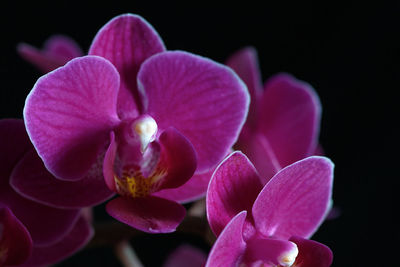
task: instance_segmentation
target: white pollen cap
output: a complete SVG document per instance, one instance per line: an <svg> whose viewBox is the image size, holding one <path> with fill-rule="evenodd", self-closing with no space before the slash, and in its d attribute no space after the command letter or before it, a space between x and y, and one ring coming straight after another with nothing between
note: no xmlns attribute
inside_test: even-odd
<svg viewBox="0 0 400 267"><path fill-rule="evenodd" d="M146 116L136 121L133 126L134 131L137 133L140 139L141 148L141 152L144 153L150 143L155 140L156 135L158 128L156 121L151 117L150 116Z"/></svg>
<svg viewBox="0 0 400 267"><path fill-rule="evenodd" d="M293 265L299 252L297 246L294 242L288 241L293 244L292 248L281 255L278 260L279 260L279 264L284 267L289 267Z"/></svg>

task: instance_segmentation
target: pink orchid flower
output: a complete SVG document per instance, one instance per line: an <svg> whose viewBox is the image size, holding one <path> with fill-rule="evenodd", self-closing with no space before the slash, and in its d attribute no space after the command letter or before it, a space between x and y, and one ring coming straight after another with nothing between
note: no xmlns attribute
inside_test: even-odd
<svg viewBox="0 0 400 267"><path fill-rule="evenodd" d="M326 215L331 197L333 177L333 163L325 157L314 156L301 160L286 167L281 170L265 184L268 178L260 177L255 168L244 154L240 152L234 152L218 166L210 182L206 199L208 220L211 228L218 238L211 251L206 266L238 266L241 262L245 266L251 266L256 263L263 263L267 266L314 266L318 267L329 266L332 260L332 254L329 248L315 241L307 240L317 229Z"/></svg>
<svg viewBox="0 0 400 267"><path fill-rule="evenodd" d="M99 31L92 44L88 56L73 59L64 66L40 78L28 96L24 110L25 125L30 138L47 169L59 179L67 181L80 181L104 157L102 168L107 186L121 196L110 201L106 207L108 213L116 219L145 232L157 233L174 231L185 215L185 208L176 202L155 195L157 191L180 187L194 174L206 173L215 167L224 157L237 138L246 117L249 100L246 87L231 69L205 58L181 51L166 51L162 42L156 31L142 17L128 14L114 18Z"/></svg>
<svg viewBox="0 0 400 267"><path fill-rule="evenodd" d="M4 216L1 220L0 228L2 228L3 237L0 241L0 251L4 252L0 258L0 262L5 260L7 265L17 261L20 266L42 266L55 263L71 255L81 248L89 241L93 234L93 230L88 222L85 218L80 209L59 209L41 204L25 198L15 191L10 184L10 178L18 165L22 162L29 164L25 159L32 147L26 135L22 120L6 119L0 121L0 161L2 165L0 169L0 202L3 207L8 207L2 210ZM32 253L29 257L29 251L30 237L32 242ZM19 258L15 259L15 249L18 249ZM10 226L10 219L14 223ZM16 225L23 224L23 228ZM4 254L5 250L9 252Z"/></svg>
<svg viewBox="0 0 400 267"><path fill-rule="evenodd" d="M76 42L68 36L60 35L55 35L47 39L42 49L36 48L26 43L21 43L17 46L17 50L20 56L30 63L34 65L44 73L49 72L63 65L73 58L83 56L83 52Z"/></svg>
<svg viewBox="0 0 400 267"><path fill-rule="evenodd" d="M67 36L61 35L55 35L48 38L45 42L43 49L39 49L25 43L20 43L17 48L17 50L21 57L35 66L44 73L46 73L64 65L72 59L83 55L82 50L74 40ZM195 173L189 181L177 188L163 189L153 194L161 197L181 203L187 203L201 198L205 196L208 184L214 169L204 173ZM25 193L28 197L32 194L43 196L48 196L48 194L41 194L36 188L25 186ZM56 183L60 183L57 181L53 181L47 180L47 182ZM60 197L59 200L62 201L66 198ZM79 202L74 204L82 206ZM232 153L230 149L228 153ZM64 203L61 207L66 205Z"/></svg>
<svg viewBox="0 0 400 267"><path fill-rule="evenodd" d="M320 155L321 151L318 142L321 107L318 96L312 87L308 84L298 80L288 74L279 74L272 77L262 86L257 58L257 53L254 48L248 47L235 53L227 60L227 64L239 75L247 85L251 99L248 117L235 148L244 152L254 164L261 176L270 178L286 166L311 155Z"/></svg>

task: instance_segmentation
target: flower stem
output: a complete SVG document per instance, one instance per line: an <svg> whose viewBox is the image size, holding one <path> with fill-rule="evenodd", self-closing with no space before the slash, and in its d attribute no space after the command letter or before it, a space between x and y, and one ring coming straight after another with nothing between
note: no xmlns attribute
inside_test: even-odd
<svg viewBox="0 0 400 267"><path fill-rule="evenodd" d="M115 245L115 246L114 250L116 255L124 267L144 267L137 255L127 240L122 240L122 241Z"/></svg>

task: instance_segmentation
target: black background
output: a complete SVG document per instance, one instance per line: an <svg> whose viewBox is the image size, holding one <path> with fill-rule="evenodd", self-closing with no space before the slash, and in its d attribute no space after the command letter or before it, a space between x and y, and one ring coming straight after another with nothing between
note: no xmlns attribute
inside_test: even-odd
<svg viewBox="0 0 400 267"><path fill-rule="evenodd" d="M163 4L153 2L133 1L121 3L117 1L89 2L56 1L45 3L26 3L6 1L2 5L1 27L0 102L0 118L14 117L21 118L25 97L41 74L32 66L20 59L15 50L17 43L23 41L40 47L45 39L55 33L66 34L75 39L86 52L97 30L116 15L129 12L141 15L155 27L169 50L179 49L202 55L223 63L233 51L248 45L254 46L258 51L263 80L278 72L288 72L313 85L321 99L323 110L320 140L327 154L335 162L334 202L341 210L341 217L325 222L313 238L328 245L334 252L334 266L398 266L399 228L395 218L399 210L398 196L398 154L395 146L398 136L395 130L399 122L398 101L400 85L399 41L400 7L396 2L379 4L326 2L322 4L269 2L255 4L249 1L225 4L180 4L168 1ZM171 237L157 236L133 241L133 244L146 266L160 266L166 251L170 250L186 237L175 235ZM61 266L119 266L110 249L99 249L81 252ZM208 249L202 241L189 239L192 244Z"/></svg>

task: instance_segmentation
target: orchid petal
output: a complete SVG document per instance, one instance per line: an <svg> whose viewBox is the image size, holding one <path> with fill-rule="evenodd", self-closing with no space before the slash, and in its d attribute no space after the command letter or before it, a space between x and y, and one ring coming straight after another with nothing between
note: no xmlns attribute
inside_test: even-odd
<svg viewBox="0 0 400 267"><path fill-rule="evenodd" d="M296 267L306 267L310 266L321 267L328 267L332 264L333 258L333 254L331 250L325 245L318 242L312 240L304 239L300 237L293 236L289 239L296 244L299 250L299 254L296 259L295 264Z"/></svg>
<svg viewBox="0 0 400 267"><path fill-rule="evenodd" d="M46 41L42 50L40 50L28 44L24 43L18 44L17 50L21 57L27 61L34 65L38 68L44 73L49 72L61 66L62 66L70 60L76 57L83 56L83 53L79 46L76 43L76 42L67 36L59 35L52 36Z"/></svg>
<svg viewBox="0 0 400 267"><path fill-rule="evenodd" d="M9 178L12 171L15 165L32 146L27 137L26 139L26 134L24 124L22 120L16 119L2 119L0 122L0 160L1 164L0 173L0 196L3 189L9 188Z"/></svg>
<svg viewBox="0 0 400 267"><path fill-rule="evenodd" d="M130 198L122 197L116 198L107 203L106 208L107 212L114 218L139 230L150 233L166 233L173 232L183 219L186 212L184 206L172 201L152 196L141 198Z"/></svg>
<svg viewBox="0 0 400 267"><path fill-rule="evenodd" d="M155 119L160 129L165 129L170 126L174 127L192 143L196 151L198 160L197 173L205 172L216 166L223 158L228 150L235 142L246 117L249 101L248 93L244 84L234 73L231 69L205 58L179 51L166 52L155 55L144 62L138 74L139 89L143 95L144 111Z"/></svg>
<svg viewBox="0 0 400 267"><path fill-rule="evenodd" d="M62 35L54 35L49 38L46 41L44 45L44 51L45 51L52 55L65 58L67 62L68 61L76 57L79 57L84 55L83 51L82 50L79 46L73 39L68 36Z"/></svg>
<svg viewBox="0 0 400 267"><path fill-rule="evenodd" d="M215 169L211 169L210 171L203 173L199 173L195 174L184 184L176 188L165 189L154 193L154 195L171 200L181 203L185 203L192 202L205 197L208 186L213 173L214 173ZM232 153L232 149L228 149L230 150L226 153L226 157Z"/></svg>
<svg viewBox="0 0 400 267"><path fill-rule="evenodd" d="M179 187L175 188L166 189L153 193L153 195L164 198L181 203L186 203L194 201L199 199L205 196L210 179L214 171L214 170L205 173L193 175L187 182Z"/></svg>
<svg viewBox="0 0 400 267"><path fill-rule="evenodd" d="M64 238L56 243L49 246L36 246L34 247L32 255L25 264L20 267L29 267L49 265L56 263L74 254L85 246L92 237L93 237L94 233L93 229L83 216L81 216L72 229L68 232Z"/></svg>
<svg viewBox="0 0 400 267"><path fill-rule="evenodd" d="M188 245L182 245L177 248L170 254L165 262L164 261L163 267L186 267L189 265L192 267L202 267L206 264L207 257L206 253L199 249L195 247Z"/></svg>
<svg viewBox="0 0 400 267"><path fill-rule="evenodd" d="M316 148L319 129L319 125L321 108L318 96L310 85L300 81L287 74L280 74L270 79L265 86L265 92L261 101L259 112L259 132L266 136L281 166L284 167L296 161L304 158L313 154Z"/></svg>
<svg viewBox="0 0 400 267"><path fill-rule="evenodd" d="M250 104L248 117L246 122L250 127L254 127L257 119L256 116L257 104L260 100L261 95L263 91L258 61L257 50L253 47L247 47L238 51L228 58L226 65L232 68L244 82L247 86L250 96L251 102Z"/></svg>
<svg viewBox="0 0 400 267"><path fill-rule="evenodd" d="M256 229L266 236L273 236L277 238L287 239L294 235L306 238L311 236L322 222L329 206L331 196L333 177L333 163L327 158L316 156L312 156L288 166L276 174L266 185L260 193L255 202L252 211Z"/></svg>
<svg viewBox="0 0 400 267"><path fill-rule="evenodd" d="M162 149L161 153L160 168L166 171L167 175L163 178L161 188L175 188L180 186L190 179L196 169L196 154L191 143L174 128L169 128L160 135L159 140Z"/></svg>
<svg viewBox="0 0 400 267"><path fill-rule="evenodd" d="M298 249L296 245L292 242L285 240L266 238L258 239L260 238L254 238L256 239L251 239L246 242L247 246L245 255L243 260L249 263L260 261L267 264L271 264L274 266L292 266L298 254Z"/></svg>
<svg viewBox="0 0 400 267"><path fill-rule="evenodd" d="M72 226L77 219L79 214L79 210L65 210L55 209L23 198L12 189L9 184L9 178L14 167L23 156L32 146L29 142L24 129L22 120L7 119L0 121L0 149L3 153L0 153L0 162L2 162L2 168L0 168L0 179L1 183L0 190L0 201L9 207L15 215L28 229L35 244L49 244L61 239Z"/></svg>
<svg viewBox="0 0 400 267"><path fill-rule="evenodd" d="M119 84L119 78L116 69L106 60L99 57L87 56L74 59L64 66L40 78L37 82L27 98L24 113L25 122L28 133L38 153L43 160L48 170L58 178L65 180L79 180L86 174L97 159L99 154L106 144L109 133L119 122L116 112L116 101Z"/></svg>
<svg viewBox="0 0 400 267"><path fill-rule="evenodd" d="M63 238L65 235L72 227L78 218L79 214L79 210L72 209L70 210L63 210L50 207L34 202L22 197L13 191L9 185L8 188L2 188L0 196L0 201L9 207L17 217L28 229L35 245L48 245L56 242Z"/></svg>
<svg viewBox="0 0 400 267"><path fill-rule="evenodd" d="M256 133L246 137L243 133L236 146L236 148L242 151L250 160L253 163L262 179L262 183L265 184L282 168L269 142L265 135L258 133Z"/></svg>
<svg viewBox="0 0 400 267"><path fill-rule="evenodd" d="M210 226L214 233L218 236L229 221L239 212L245 210L250 214L245 223L245 230L244 228L245 237L249 236L254 229L252 225L252 219L251 212L252 206L258 194L262 190L262 185L259 177L254 167L244 154L240 152L234 152L224 160L217 168L212 177L208 187L206 201L207 215Z"/></svg>
<svg viewBox="0 0 400 267"><path fill-rule="evenodd" d="M325 220L331 220L336 219L341 216L342 210L341 212L341 208L337 206L333 206L333 202L332 200L329 208L325 217Z"/></svg>
<svg viewBox="0 0 400 267"><path fill-rule="evenodd" d="M32 240L30 234L26 228L18 219L12 212L9 208L4 206L0 204L0 266L18 265L26 261L30 255L32 251Z"/></svg>
<svg viewBox="0 0 400 267"><path fill-rule="evenodd" d="M78 208L100 204L112 196L114 194L107 187L104 181L101 166L94 165L85 177L78 181L64 181L57 179L46 170L41 159L37 156L36 152L32 150L26 154L20 162L15 167L10 179L10 183L14 190L23 196L33 201L57 208Z"/></svg>
<svg viewBox="0 0 400 267"><path fill-rule="evenodd" d="M114 169L114 165L117 149L117 145L115 139L115 133L111 131L110 136L110 143L105 155L103 163L103 173L106 185L112 191L116 192L115 178L113 177L115 176Z"/></svg>
<svg viewBox="0 0 400 267"><path fill-rule="evenodd" d="M144 61L149 57L166 49L160 37L153 27L144 19L137 15L129 14L125 14L116 17L106 24L97 34L89 50L89 55L97 55L105 58L114 64L121 76L121 86L118 98L118 114L121 118L132 117L136 117L141 106L140 98L138 94L136 78L139 68Z"/></svg>
<svg viewBox="0 0 400 267"><path fill-rule="evenodd" d="M206 267L238 266L240 259L244 253L246 248L246 244L243 238L243 226L245 222L247 211L242 211L234 217L232 219L226 226L223 230L211 249L206 265Z"/></svg>
<svg viewBox="0 0 400 267"><path fill-rule="evenodd" d="M318 145L317 145L314 151L313 155L320 156L324 156L325 154L324 150L321 144L320 144Z"/></svg>

